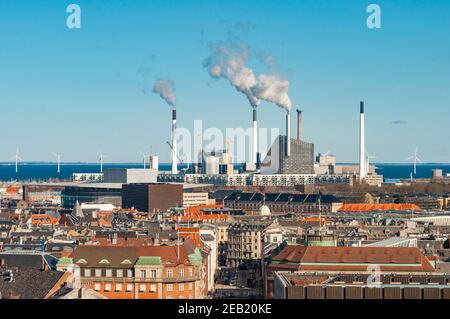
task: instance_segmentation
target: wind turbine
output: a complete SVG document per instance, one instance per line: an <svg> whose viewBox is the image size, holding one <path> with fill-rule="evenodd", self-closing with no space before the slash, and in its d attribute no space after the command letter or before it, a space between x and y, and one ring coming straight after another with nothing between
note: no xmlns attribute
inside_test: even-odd
<svg viewBox="0 0 450 319"><path fill-rule="evenodd" d="M23 159L19 156L19 148L17 148L16 151L16 153L14 157L12 157L15 161L15 173L18 173L18 169L19 161Z"/></svg>
<svg viewBox="0 0 450 319"><path fill-rule="evenodd" d="M416 175L417 171L416 172L417 162L423 163L421 159L417 157L418 151L418 147L416 147L415 150L414 154L411 156L406 158L406 160L413 160L413 174Z"/></svg>
<svg viewBox="0 0 450 319"><path fill-rule="evenodd" d="M108 158L110 156L105 155L100 151L99 157L100 167L100 173L103 173L103 162L104 158Z"/></svg>
<svg viewBox="0 0 450 319"><path fill-rule="evenodd" d="M146 169L146 159L148 158L150 162L150 158L151 154L145 154L141 151L140 150L141 157L142 155L143 163L143 168Z"/></svg>
<svg viewBox="0 0 450 319"><path fill-rule="evenodd" d="M62 155L54 152L52 153L57 159L57 171L58 175L61 171L60 169L61 165L60 166L61 162L61 159Z"/></svg>

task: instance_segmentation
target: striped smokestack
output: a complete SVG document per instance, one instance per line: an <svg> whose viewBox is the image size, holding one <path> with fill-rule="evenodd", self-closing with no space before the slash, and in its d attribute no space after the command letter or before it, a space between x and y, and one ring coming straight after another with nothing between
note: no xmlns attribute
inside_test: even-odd
<svg viewBox="0 0 450 319"><path fill-rule="evenodd" d="M364 103L362 100L360 103L360 144L359 165L359 181L363 181L366 176L366 171L365 150L365 128L364 107Z"/></svg>
<svg viewBox="0 0 450 319"><path fill-rule="evenodd" d="M177 152L176 133L176 109L173 109L172 112L172 171L171 169L172 174L178 174L177 163Z"/></svg>
<svg viewBox="0 0 450 319"><path fill-rule="evenodd" d="M258 143L257 124L257 111L255 107L253 110L253 144L252 148L253 152L252 157L253 163L257 164L258 160Z"/></svg>
<svg viewBox="0 0 450 319"><path fill-rule="evenodd" d="M290 111L287 111L286 118L286 157L289 157L291 152L290 149L291 132L290 131Z"/></svg>

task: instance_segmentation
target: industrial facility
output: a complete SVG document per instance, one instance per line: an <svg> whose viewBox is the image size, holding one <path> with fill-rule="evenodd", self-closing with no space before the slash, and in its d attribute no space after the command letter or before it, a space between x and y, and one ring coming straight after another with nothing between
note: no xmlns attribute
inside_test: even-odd
<svg viewBox="0 0 450 319"><path fill-rule="evenodd" d="M178 173L177 166L178 155L173 151L176 147L176 141L172 140L172 173L160 172L158 176L158 182L169 183L192 183L211 184L217 186L281 186L342 184L349 185L356 183L364 183L374 186L380 186L383 182L383 176L376 173L376 167L369 164L369 157L365 148L365 125L364 102L361 100L359 110L360 119L359 142L359 164L338 164L335 157L328 154L315 156L313 143L306 142L302 138L303 111L297 108L297 130L295 139L291 137L291 114L289 110L286 115L286 134L277 136L267 151L265 157L261 160L261 153L258 145L257 126L257 110L253 108L253 119L251 145L251 161L240 164L232 162L232 155L228 149L216 150L209 152L201 151L201 162L193 165L188 169ZM176 117L174 110L173 116L172 131L175 129ZM234 167L239 164L239 168Z"/></svg>

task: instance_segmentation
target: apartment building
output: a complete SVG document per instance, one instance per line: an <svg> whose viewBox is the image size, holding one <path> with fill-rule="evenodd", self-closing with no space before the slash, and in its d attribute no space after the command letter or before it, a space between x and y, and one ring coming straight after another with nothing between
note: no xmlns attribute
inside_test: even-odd
<svg viewBox="0 0 450 319"><path fill-rule="evenodd" d="M261 238L263 230L267 227L267 223L251 222L244 222L242 223L237 223L231 224L228 228L228 242L226 256L226 262L228 267L238 267L241 265L249 265L261 259L262 253L262 247Z"/></svg>
<svg viewBox="0 0 450 319"><path fill-rule="evenodd" d="M182 245L164 246L119 247L113 246L79 246L69 257L61 258L57 265L58 270L70 271L75 274L83 288L90 288L111 299L192 299L203 298L207 292L206 285L207 277L206 266L200 250L190 240L186 240Z"/></svg>
<svg viewBox="0 0 450 319"><path fill-rule="evenodd" d="M184 192L183 195L183 206L186 207L196 206L207 205L212 205L216 204L214 199L209 199L208 194L207 192Z"/></svg>

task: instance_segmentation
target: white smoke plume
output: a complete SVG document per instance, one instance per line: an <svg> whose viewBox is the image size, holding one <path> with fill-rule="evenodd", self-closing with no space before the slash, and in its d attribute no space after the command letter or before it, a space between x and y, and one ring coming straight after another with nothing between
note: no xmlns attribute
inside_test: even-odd
<svg viewBox="0 0 450 319"><path fill-rule="evenodd" d="M252 69L246 65L248 60L248 49L244 47L233 48L222 43L220 43L214 47L212 56L206 60L205 65L209 72L211 77L218 79L219 78L227 79L236 90L244 94L249 101L252 107L256 107L260 104L260 100L254 96L251 89L257 82L257 78Z"/></svg>
<svg viewBox="0 0 450 319"><path fill-rule="evenodd" d="M217 79L222 78L227 79L237 90L245 95L254 109L258 106L262 100L273 103L290 112L292 104L288 94L290 82L285 80L272 68L272 74L257 74L247 65L249 58L249 49L243 45L228 45L221 43L213 47L213 55L207 59L204 65L208 69L210 76ZM272 57L270 56L270 63L275 64Z"/></svg>
<svg viewBox="0 0 450 319"><path fill-rule="evenodd" d="M176 103L176 96L174 86L174 82L170 80L164 79L160 79L155 82L153 89L153 93L156 93L170 105L170 106L175 107Z"/></svg>
<svg viewBox="0 0 450 319"><path fill-rule="evenodd" d="M289 112L292 106L292 103L288 94L289 86L290 85L289 81L283 79L278 75L274 74L270 75L262 74L258 76L258 80L256 85L252 87L252 92L254 96L261 100L272 102L280 107L285 109Z"/></svg>

